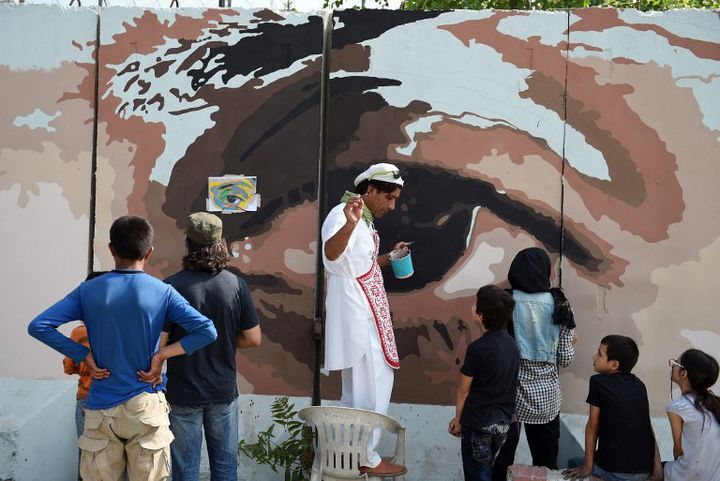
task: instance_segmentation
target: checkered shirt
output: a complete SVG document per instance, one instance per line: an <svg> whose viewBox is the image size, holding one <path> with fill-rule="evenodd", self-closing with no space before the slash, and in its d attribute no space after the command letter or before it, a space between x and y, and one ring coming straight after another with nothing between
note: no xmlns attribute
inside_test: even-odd
<svg viewBox="0 0 720 481"><path fill-rule="evenodd" d="M559 380L558 367L567 367L574 359L574 349L572 343L574 336L574 331L565 327L561 327L558 346L557 359L557 364L521 359L519 367L517 395L517 404L516 408L519 422L534 424L544 424L554 419L559 413L562 397Z"/></svg>

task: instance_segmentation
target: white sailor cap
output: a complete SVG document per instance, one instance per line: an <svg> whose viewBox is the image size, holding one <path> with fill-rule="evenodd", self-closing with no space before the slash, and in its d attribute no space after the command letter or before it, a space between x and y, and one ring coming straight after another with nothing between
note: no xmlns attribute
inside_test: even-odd
<svg viewBox="0 0 720 481"><path fill-rule="evenodd" d="M354 184L357 187L363 180L375 180L395 184L401 187L404 185L404 181L401 176L398 167L392 164L386 163L379 163L373 165L356 177Z"/></svg>

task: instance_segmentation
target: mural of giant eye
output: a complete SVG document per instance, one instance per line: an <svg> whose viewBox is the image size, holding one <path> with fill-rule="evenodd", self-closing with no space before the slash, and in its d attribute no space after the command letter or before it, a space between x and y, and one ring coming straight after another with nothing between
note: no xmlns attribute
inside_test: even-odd
<svg viewBox="0 0 720 481"><path fill-rule="evenodd" d="M414 275L406 280L385 276L400 360L392 403L446 407L454 402L459 368L467 345L479 334L470 312L475 291L484 284L502 284L514 254L527 247L543 247L553 262L553 283L561 281L575 312L579 339L575 362L561 373L564 413L584 413L593 354L601 337L613 333L633 336L642 351L635 373L646 383L654 416L663 415L667 396L667 360L694 346L720 358L720 332L714 307L720 251L720 109L720 19L715 11L670 11L650 15L630 9L574 9L566 11L335 11L330 19L331 43L325 51L323 17L316 14L235 9L166 10L111 8L103 11L97 42L97 13L38 7L46 20L31 20L26 8L0 8L0 21L18 26L13 49L0 49L0 79L4 99L0 115L0 216L16 229L0 241L14 278L0 292L9 317L0 350L15 358L27 346L28 292L36 292L38 271L50 274L54 292L73 289L88 271L113 268L108 232L113 219L129 213L146 217L155 228L155 250L145 270L162 279L180 270L187 215L209 208L239 213L221 217L233 265L247 282L262 324L263 348L238 351L238 390L256 396L309 396L313 380L313 327L321 213L335 206L356 177L372 163L387 161L400 167L405 184L394 211L377 220L381 254L400 241L412 241ZM34 348L29 363L0 362L0 377L61 377L54 353ZM338 399L340 382L335 376L321 377L322 399ZM50 239L63 256L27 256L28 250ZM55 299L43 289L32 303L48 305ZM260 189L263 203L250 208Z"/></svg>

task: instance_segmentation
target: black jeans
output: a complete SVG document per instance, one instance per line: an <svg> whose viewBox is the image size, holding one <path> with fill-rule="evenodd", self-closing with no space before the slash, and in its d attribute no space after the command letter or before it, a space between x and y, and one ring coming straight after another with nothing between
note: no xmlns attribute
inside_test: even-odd
<svg viewBox="0 0 720 481"><path fill-rule="evenodd" d="M505 442L497 456L492 471L492 481L506 481L507 477L507 471L510 466L514 464L515 453L519 441L520 427L520 423L516 422L510 423L510 425Z"/></svg>
<svg viewBox="0 0 720 481"><path fill-rule="evenodd" d="M534 466L544 466L553 469L558 469L557 462L559 448L560 426L559 415L546 424L524 424L526 436L531 453Z"/></svg>
<svg viewBox="0 0 720 481"><path fill-rule="evenodd" d="M557 462L559 448L560 424L559 415L548 423L542 424L533 424L523 423L534 466L543 466L553 469L558 469ZM506 440L497 458L493 471L493 481L504 481L508 467L514 463L516 449L519 442L520 426L519 422L512 424Z"/></svg>

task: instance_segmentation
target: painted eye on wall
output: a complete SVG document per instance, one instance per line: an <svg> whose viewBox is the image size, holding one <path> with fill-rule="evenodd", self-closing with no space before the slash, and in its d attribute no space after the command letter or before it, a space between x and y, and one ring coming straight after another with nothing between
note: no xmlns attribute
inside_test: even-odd
<svg viewBox="0 0 720 481"><path fill-rule="evenodd" d="M241 182L226 183L215 186L211 186L210 191L211 202L218 207L225 209L240 210L245 208L255 192L255 181L249 180Z"/></svg>

